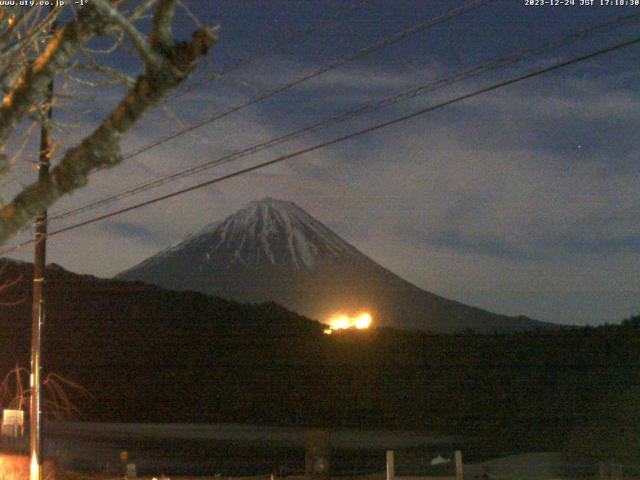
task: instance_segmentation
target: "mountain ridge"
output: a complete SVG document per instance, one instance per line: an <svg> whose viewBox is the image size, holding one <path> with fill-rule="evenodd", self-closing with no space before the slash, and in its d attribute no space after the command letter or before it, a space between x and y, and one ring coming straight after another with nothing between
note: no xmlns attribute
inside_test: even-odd
<svg viewBox="0 0 640 480"><path fill-rule="evenodd" d="M442 297L417 287L371 259L328 227L292 202L267 197L250 203L237 212L207 226L178 244L150 257L139 264L117 275L117 279L138 280L177 290L192 290L244 302L274 301L300 314L323 321L336 312L372 311L378 325L438 332L453 332L471 329L480 332L513 331L553 325L523 317L508 317Z"/></svg>

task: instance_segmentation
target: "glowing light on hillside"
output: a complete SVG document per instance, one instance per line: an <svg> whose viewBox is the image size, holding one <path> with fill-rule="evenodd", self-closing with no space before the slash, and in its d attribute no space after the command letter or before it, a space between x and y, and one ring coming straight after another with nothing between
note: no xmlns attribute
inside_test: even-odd
<svg viewBox="0 0 640 480"><path fill-rule="evenodd" d="M353 329L362 330L370 328L372 321L372 317L367 311L354 316L349 316L345 314L339 314L335 315L328 320L329 328L324 330L324 334L331 334L335 331L340 330L346 330Z"/></svg>

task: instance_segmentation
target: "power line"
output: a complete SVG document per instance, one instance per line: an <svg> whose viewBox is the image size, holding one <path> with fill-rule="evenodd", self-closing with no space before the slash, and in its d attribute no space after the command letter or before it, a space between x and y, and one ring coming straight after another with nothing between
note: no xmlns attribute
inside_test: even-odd
<svg viewBox="0 0 640 480"><path fill-rule="evenodd" d="M188 87L172 96L173 98L177 98L191 92L207 83L208 81L217 79L237 70L246 65L253 63L262 58L273 53L281 50L292 42L300 39L338 20L343 20L349 17L360 8L372 0L360 0L359 2L344 9L340 10L337 14L320 18L318 22L308 25L303 29L286 36L282 39L274 46L262 49L247 57L238 59L228 66L217 72L214 72L205 79L199 82L192 83Z"/></svg>
<svg viewBox="0 0 640 480"><path fill-rule="evenodd" d="M300 78L232 107L205 120L184 128L179 131L162 138L123 157L123 160L128 160L166 142L204 126L266 99L283 92L332 70L357 60L377 51L397 43L412 35L425 31L433 27L490 3L501 0L476 0L464 5L453 9L441 15L404 29L393 35L361 49L354 53L322 67ZM96 168L95 173L109 167Z"/></svg>
<svg viewBox="0 0 640 480"><path fill-rule="evenodd" d="M308 25L301 30L293 32L283 38L274 46L266 48L260 49L252 55L242 58L237 59L230 65L217 72L213 72L206 78L200 81L192 83L184 89L164 98L162 102L181 97L205 85L211 80L217 80L239 69L244 66L249 65L264 57L279 51L284 48L292 42L300 39L338 20L343 20L351 16L360 8L372 0L359 0L358 3L349 6L341 10L336 14L320 18L317 22ZM129 159L138 154L134 152L133 154L129 154L125 159Z"/></svg>
<svg viewBox="0 0 640 480"><path fill-rule="evenodd" d="M460 71L452 76L418 86L389 97L373 102L369 102L348 111L328 117L321 121L300 129L206 162L138 185L118 193L76 208L68 210L50 218L52 220L58 220L72 216L148 190L222 164L230 162L297 138L309 133L358 116L376 111L384 107L431 92L480 75L484 73L516 63L532 56L544 53L582 39L587 36L604 32L640 19L640 13L617 18L568 35L558 40L502 57L484 62L476 66Z"/></svg>
<svg viewBox="0 0 640 480"><path fill-rule="evenodd" d="M207 119L193 124L140 148L124 156L122 160L128 160L171 140L216 121L229 115L294 87L339 67L364 57L374 52L399 42L412 35L424 31L465 13L481 7L489 3L501 0L476 0L465 5L453 9L436 17L404 29L389 37L379 41L339 60L321 67L306 75L274 89L259 95L226 110L215 114ZM51 219L60 218L78 209L73 209L59 213ZM100 171L109 167L103 167L96 170Z"/></svg>
<svg viewBox="0 0 640 480"><path fill-rule="evenodd" d="M351 16L360 8L372 0L359 0L358 3L349 6L339 11L337 14L323 17L313 24L309 24L301 30L297 31L285 36L274 46L262 49L247 57L237 59L230 65L217 72L212 73L205 79L191 84L183 90L163 98L160 103L165 103L169 100L178 98L204 85L210 80L219 79L232 72L242 67L250 64L268 55L283 49L292 42L302 38L338 20L343 20ZM134 154L124 158L128 159L137 154Z"/></svg>
<svg viewBox="0 0 640 480"><path fill-rule="evenodd" d="M640 43L640 36L636 38L565 61L504 81L492 85L438 104L425 107L406 115L353 132L261 163L167 194L81 222L50 232L47 237L54 236L153 204L217 183L249 173L253 171L297 157L388 127L443 108L526 80L618 50L632 46ZM10 253L35 240L25 241L19 246L0 251L0 256Z"/></svg>
<svg viewBox="0 0 640 480"><path fill-rule="evenodd" d="M270 90L221 112L217 113L205 120L193 124L171 134L165 136L160 139L124 156L123 161L132 158L178 137L246 108L322 75L330 71L353 62L379 50L395 44L412 35L422 32L463 14L481 7L486 4L501 0L476 0L466 5L453 9L446 13L403 30L387 38L361 49L355 53L321 67L308 74L274 89Z"/></svg>

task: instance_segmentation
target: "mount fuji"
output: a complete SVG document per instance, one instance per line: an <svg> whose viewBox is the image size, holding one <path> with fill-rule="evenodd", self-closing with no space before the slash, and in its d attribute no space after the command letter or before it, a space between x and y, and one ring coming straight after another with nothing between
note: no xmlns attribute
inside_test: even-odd
<svg viewBox="0 0 640 480"><path fill-rule="evenodd" d="M356 312L366 310L372 314L376 325L436 332L452 332L470 329L482 333L514 331L552 326L526 317L508 317L450 300L418 288L375 262L292 202L266 198L252 203L223 220L212 224L175 246L161 252L118 275L119 279L140 281L175 290L192 290L244 302L274 301L298 313L323 321L336 312Z"/></svg>

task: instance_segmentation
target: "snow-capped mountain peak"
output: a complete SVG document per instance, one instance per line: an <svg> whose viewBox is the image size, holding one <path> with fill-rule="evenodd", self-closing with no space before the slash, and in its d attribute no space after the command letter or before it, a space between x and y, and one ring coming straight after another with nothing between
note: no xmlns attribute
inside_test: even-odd
<svg viewBox="0 0 640 480"><path fill-rule="evenodd" d="M205 234L211 255L224 251L229 254L229 248L234 250L230 258L234 261L247 265L258 265L264 263L276 265L292 265L298 268L313 268L318 262L329 261L346 257L361 256L358 251L317 220L293 203L268 197L248 204L245 208L212 227Z"/></svg>
<svg viewBox="0 0 640 480"><path fill-rule="evenodd" d="M118 276L122 279L142 281L177 290L194 290L244 302L274 301L311 318L326 319L337 312L369 312L377 324L437 331L453 331L471 328L487 331L498 329L517 330L542 325L525 318L509 318L455 302L416 287L370 259L294 203L270 198L249 203L239 211L207 227L175 246L155 255Z"/></svg>
<svg viewBox="0 0 640 480"><path fill-rule="evenodd" d="M247 267L257 267L265 265L271 265L301 269L312 269L320 264L366 258L363 254L294 203L268 197L250 203L242 209L220 221L211 224L182 242L150 258L137 267L146 267L164 261L168 258L178 256L188 259L201 270L209 263L214 263L218 266L225 265L228 269L234 266Z"/></svg>

